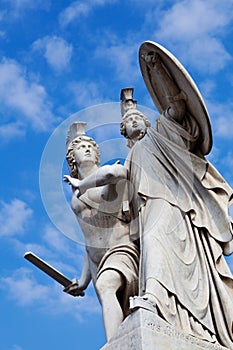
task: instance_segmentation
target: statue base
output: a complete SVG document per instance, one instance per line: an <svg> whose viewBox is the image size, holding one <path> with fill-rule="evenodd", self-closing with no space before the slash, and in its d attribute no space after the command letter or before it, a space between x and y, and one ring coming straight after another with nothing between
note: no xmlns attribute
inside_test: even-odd
<svg viewBox="0 0 233 350"><path fill-rule="evenodd" d="M142 350L206 350L228 350L227 348L216 344L201 340L190 335L173 327L167 323L156 314L148 310L141 308L139 308L126 318L119 328L116 334L101 350L129 350L133 349Z"/></svg>

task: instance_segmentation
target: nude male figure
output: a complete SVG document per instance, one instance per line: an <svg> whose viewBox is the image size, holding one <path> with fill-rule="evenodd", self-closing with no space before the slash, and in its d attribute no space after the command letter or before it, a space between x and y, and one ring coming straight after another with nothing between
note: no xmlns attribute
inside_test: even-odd
<svg viewBox="0 0 233 350"><path fill-rule="evenodd" d="M86 247L86 253L81 277L78 285L74 283L65 289L66 292L75 295L83 295L85 290L92 279L97 294L101 303L105 330L107 341L111 338L129 312L129 297L137 294L138 278L138 251L136 245L129 239L129 224L127 214L123 212L124 201L124 197L127 173L126 169L121 164L108 165L101 167L99 165L99 152L98 147L94 140L85 135L81 135L73 140L68 148L67 155L67 160L71 170L72 177L65 174L65 180L72 185L73 191L71 206L76 216L85 237Z"/></svg>

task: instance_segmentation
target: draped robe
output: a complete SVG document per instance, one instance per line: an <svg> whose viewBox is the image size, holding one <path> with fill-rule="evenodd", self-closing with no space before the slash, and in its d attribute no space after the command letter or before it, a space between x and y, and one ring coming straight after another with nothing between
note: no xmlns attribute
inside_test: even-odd
<svg viewBox="0 0 233 350"><path fill-rule="evenodd" d="M159 313L166 321L194 336L213 342L217 341L228 348L233 350L233 277L223 256L224 252L230 255L232 246L232 222L228 211L233 195L232 189L217 171L204 157L198 148L200 134L198 125L193 117L187 115L181 124L162 114L158 119L155 128L147 128L147 134L133 146L125 162L128 169L131 188L131 206L132 214L131 231L132 237L139 229L141 245L141 267L140 284L141 294L149 292L154 295ZM153 283L153 289L148 291L147 286L150 279Z"/></svg>

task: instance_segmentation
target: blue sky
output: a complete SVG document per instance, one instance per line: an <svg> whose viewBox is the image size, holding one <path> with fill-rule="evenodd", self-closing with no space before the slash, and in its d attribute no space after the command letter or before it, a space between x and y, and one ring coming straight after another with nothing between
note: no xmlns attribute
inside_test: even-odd
<svg viewBox="0 0 233 350"><path fill-rule="evenodd" d="M140 105L148 108L148 114L153 123L157 112L142 79L138 63L138 48L146 40L156 41L171 51L184 65L196 82L206 103L211 119L214 142L209 159L233 187L233 151L232 147L233 127L233 69L233 1L169 0L146 1L89 0L85 1L15 0L0 0L0 143L1 151L0 246L1 257L0 278L1 329L0 334L0 350L30 350L75 348L80 349L99 349L105 342L101 316L101 310L92 287L89 288L84 298L77 299L63 293L61 286L28 263L23 257L25 251L31 250L71 278L80 276L84 249L82 238L69 208L69 186L62 184L62 173L67 172L64 161L65 151L65 135L68 124L77 119L88 120L89 135L96 137L101 146L102 163L112 159L124 157L127 151L118 130L120 118L119 97L121 88L132 86L135 90L134 96ZM233 271L233 256L227 259Z"/></svg>

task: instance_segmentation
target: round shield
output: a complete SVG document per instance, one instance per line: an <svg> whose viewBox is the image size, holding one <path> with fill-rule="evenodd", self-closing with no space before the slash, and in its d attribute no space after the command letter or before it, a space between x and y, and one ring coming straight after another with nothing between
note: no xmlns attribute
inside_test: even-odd
<svg viewBox="0 0 233 350"><path fill-rule="evenodd" d="M183 91L186 95L186 104L187 112L191 114L197 121L200 127L201 134L199 138L200 145L200 149L204 155L208 154L210 152L212 145L212 134L210 121L207 109L200 93L196 85L190 75L182 65L170 52L160 45L151 41L146 41L141 46L139 52L139 61L142 74L143 77L148 90L159 112L162 113L167 107L167 98L155 88L159 81L156 84L156 80L148 66L148 61L146 58L155 54L158 54L167 72L173 80L180 91Z"/></svg>

